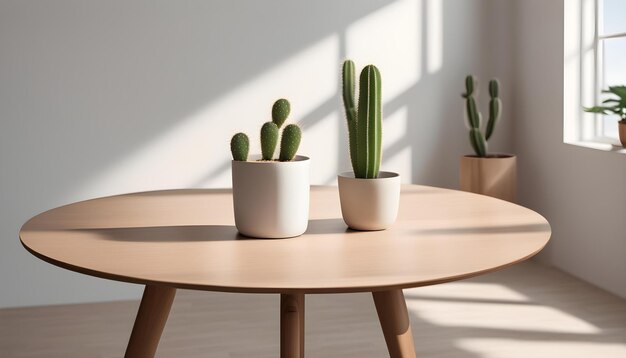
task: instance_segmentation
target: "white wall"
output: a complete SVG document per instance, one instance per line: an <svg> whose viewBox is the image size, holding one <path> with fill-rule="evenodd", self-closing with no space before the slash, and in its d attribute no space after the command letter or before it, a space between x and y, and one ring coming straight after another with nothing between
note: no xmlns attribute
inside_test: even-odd
<svg viewBox="0 0 626 358"><path fill-rule="evenodd" d="M268 119L272 100L283 96L292 100L292 120L301 123L305 132L301 152L313 157L312 183L333 183L337 172L349 169L344 121L338 92L340 63L347 55L361 66L373 61L382 69L385 122L384 168L399 171L406 181L456 188L459 156L469 151L460 95L465 74L473 72L484 80L495 75L503 80L504 119L491 146L498 151L512 150L507 51L497 50L508 42L492 26L509 26L507 4L492 0L457 1L425 0L310 1L306 0L236 1L101 1L59 0L52 2L4 0L0 3L0 256L0 307L92 301L138 297L139 287L88 277L53 267L29 255L19 244L17 234L22 222L41 211L81 199L131 191L186 187L218 187L230 185L228 141L233 133L243 129L254 139L262 123Z"/></svg>
<svg viewBox="0 0 626 358"><path fill-rule="evenodd" d="M553 235L551 242L540 256L542 260L614 293L626 298L626 193L626 155L563 144L563 127L564 105L564 62L563 31L564 5L563 0L519 0L515 2L516 26L515 44L514 103L514 132L515 150L519 157L519 186L521 203L544 214L552 225Z"/></svg>

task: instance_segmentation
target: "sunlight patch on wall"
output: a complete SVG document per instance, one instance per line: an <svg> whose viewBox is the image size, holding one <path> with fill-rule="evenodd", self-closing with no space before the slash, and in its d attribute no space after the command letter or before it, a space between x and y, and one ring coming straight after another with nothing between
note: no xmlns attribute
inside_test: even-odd
<svg viewBox="0 0 626 358"><path fill-rule="evenodd" d="M563 141L568 142L580 140L578 133L580 133L579 107L580 99L580 50L581 42L580 35L581 31L580 16L580 5L579 1L565 1L564 6L564 87L564 120Z"/></svg>
<svg viewBox="0 0 626 358"><path fill-rule="evenodd" d="M415 299L407 302L407 307L423 320L439 326L493 329L509 331L543 332L579 334L593 334L601 332L598 328L590 323L572 315L552 307L529 304L523 304L463 302L451 302L423 299Z"/></svg>
<svg viewBox="0 0 626 358"><path fill-rule="evenodd" d="M546 357L626 357L626 344L576 341L571 340L535 341L524 339L470 338L461 338L456 341L455 346L475 354L484 358L499 358L503 357L512 358Z"/></svg>
<svg viewBox="0 0 626 358"><path fill-rule="evenodd" d="M427 14L426 18L427 26L427 69L428 73L432 74L440 70L443 64L443 0L427 0L426 4L427 8Z"/></svg>
<svg viewBox="0 0 626 358"><path fill-rule="evenodd" d="M344 118L336 111L321 119L313 126L307 128L301 143L301 147L299 153L311 157L310 167L311 171L311 183L326 184L330 178L335 178L337 174L338 161L337 148L339 139L338 126L338 122Z"/></svg>
<svg viewBox="0 0 626 358"><path fill-rule="evenodd" d="M406 143L408 136L407 130L408 126L408 106L403 106L390 115L384 117L383 144L383 157L381 167L382 170L396 172L400 174L403 183L412 183L412 149L410 143ZM390 151L393 147L394 152Z"/></svg>
<svg viewBox="0 0 626 358"><path fill-rule="evenodd" d="M595 52L592 47L582 52L581 75L581 101L584 106L591 106L595 104L596 91L594 83L595 79ZM594 127L595 123L593 114L584 112L581 113L583 121L581 121L582 128L580 133L587 136L578 139L587 140L591 140L593 136L589 134L595 133ZM588 0L583 0L582 16L584 17L582 21L583 26L595 26L594 10L595 5L594 1ZM582 44L593 44L595 31L583 29Z"/></svg>
<svg viewBox="0 0 626 358"><path fill-rule="evenodd" d="M259 130L265 121L271 120L271 108L273 101L284 96L290 100L292 109L288 122L297 122L336 95L340 64L338 35L333 34L308 47L226 94L189 116L178 120L178 125L113 166L108 168L79 190L79 196L90 197L115 193L120 190L131 191L184 187L195 185L214 187L230 187L230 159L229 142L232 135L240 130L246 132L251 140L250 153L260 153ZM336 133L336 127L324 131L312 126L303 133L307 143L325 143L317 146L310 145L306 148L308 156L329 159L336 158L337 141L328 141L329 132ZM312 120L333 120L326 117Z"/></svg>
<svg viewBox="0 0 626 358"><path fill-rule="evenodd" d="M388 102L405 91L412 86L420 79L421 73L421 15L422 1L402 0L393 3L351 24L346 31L346 53L347 57L354 60L358 72L366 64L375 64L381 70L383 91L383 101Z"/></svg>

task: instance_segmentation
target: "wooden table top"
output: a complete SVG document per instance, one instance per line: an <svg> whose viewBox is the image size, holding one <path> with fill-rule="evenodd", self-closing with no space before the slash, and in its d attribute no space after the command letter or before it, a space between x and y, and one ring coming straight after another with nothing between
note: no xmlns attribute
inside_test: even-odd
<svg viewBox="0 0 626 358"><path fill-rule="evenodd" d="M100 198L68 205L45 212L29 220L20 230L20 238L25 248L36 256L52 264L81 273L114 280L145 284L162 284L175 287L217 291L263 293L317 293L373 291L421 286L457 280L488 272L525 260L540 251L548 242L551 232L548 222L540 215L526 208L500 200L464 192L416 185L403 186L398 221L386 231L360 232L348 230L341 217L337 187L312 187L309 229L303 236L286 239L251 239L239 235L234 225L231 190L225 189L193 189L147 192Z"/></svg>

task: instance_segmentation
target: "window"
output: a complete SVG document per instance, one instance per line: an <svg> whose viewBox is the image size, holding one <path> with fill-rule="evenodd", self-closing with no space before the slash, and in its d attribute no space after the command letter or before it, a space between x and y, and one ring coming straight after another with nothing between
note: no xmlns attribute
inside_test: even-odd
<svg viewBox="0 0 626 358"><path fill-rule="evenodd" d="M564 6L564 127L563 138L565 143L580 145L605 150L626 152L619 144L617 120L616 116L606 116L584 112L582 107L590 107L601 103L606 97L601 90L613 85L626 85L626 0L568 0L563 2Z"/></svg>
<svg viewBox="0 0 626 358"><path fill-rule="evenodd" d="M596 60L596 99L596 103L601 102L604 97L599 94L601 90L613 85L626 85L626 0L596 0L596 34L595 38ZM618 117L614 115L606 116L597 115L595 119L595 138L612 140L618 137L617 125Z"/></svg>

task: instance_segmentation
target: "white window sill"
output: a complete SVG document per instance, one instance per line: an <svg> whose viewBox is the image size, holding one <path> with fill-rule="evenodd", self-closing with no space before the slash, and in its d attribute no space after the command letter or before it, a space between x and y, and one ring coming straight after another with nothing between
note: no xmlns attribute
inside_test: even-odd
<svg viewBox="0 0 626 358"><path fill-rule="evenodd" d="M571 141L569 142L564 142L567 144L598 150L608 152L612 152L617 153L626 154L626 148L622 146L618 143L613 143L605 141Z"/></svg>

